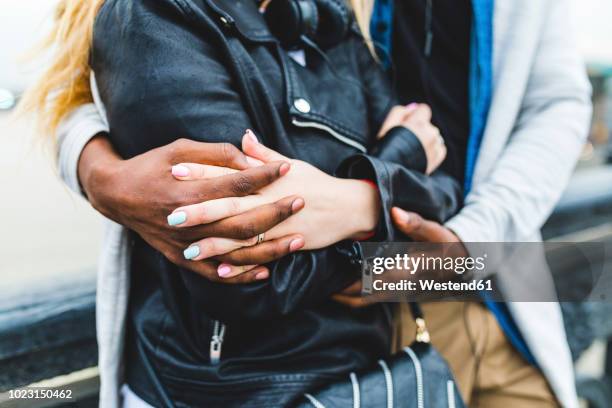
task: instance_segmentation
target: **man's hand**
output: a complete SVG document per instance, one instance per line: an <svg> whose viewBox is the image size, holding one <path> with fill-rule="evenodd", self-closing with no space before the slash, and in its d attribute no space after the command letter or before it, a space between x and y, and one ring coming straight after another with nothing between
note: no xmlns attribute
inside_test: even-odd
<svg viewBox="0 0 612 408"><path fill-rule="evenodd" d="M419 242L444 243L459 243L462 241L452 231L436 222L424 219L417 213L405 211L395 206L391 211L392 219L395 225L400 231L413 240ZM361 281L357 281L340 293L333 296L334 300L354 308L358 308L368 306L374 303L381 301L381 296L361 296L362 287ZM463 248L464 254L453 254L456 256L464 256L468 252Z"/></svg>
<svg viewBox="0 0 612 408"><path fill-rule="evenodd" d="M405 211L397 207L393 207L391 213L394 224L400 231L413 240L419 242L446 243L451 243L462 242L452 231L436 222L423 219L419 214Z"/></svg>
<svg viewBox="0 0 612 408"><path fill-rule="evenodd" d="M168 225L167 217L178 207L230 196L242 196L250 194L273 182L288 172L290 167L288 163L276 162L254 167L250 166L244 154L231 144L217 143L203 143L182 139L124 161L114 151L110 143L106 138L98 136L88 143L80 158L78 172L82 186L92 206L108 218L138 233L146 242L159 251L175 264L201 274L209 279L219 281L216 262L192 262L185 259L183 251L190 243L209 236L234 239L249 239L272 228L302 208L293 204L299 197L285 197L273 203L261 206L244 213L205 225L181 228ZM205 180L177 181L171 174L172 165L182 162L204 163L240 170L239 172ZM222 279L226 283L243 283L269 277L266 267L258 267L233 279ZM296 236L275 240L273 252L279 257L291 252L290 243ZM255 247L251 253L255 260L261 259ZM268 253L273 249L266 247Z"/></svg>
<svg viewBox="0 0 612 408"><path fill-rule="evenodd" d="M296 193L305 200L294 200L293 205L304 206L306 201L310 204L297 215L266 232L263 242L257 244L257 237L245 240L234 240L216 237L208 237L191 244L190 248L192 261L199 261L216 257L224 262L219 268L220 276L231 277L250 269L256 260L259 265L279 258L272 251L270 258L251 256L245 265L243 248L264 255L267 250L263 250L277 239L292 236L302 236L289 244L292 250L306 250L324 248L346 239L362 236L375 228L380 212L378 192L369 185L359 180L350 180L333 177L305 162L288 158L258 142L253 132L248 129L243 138L243 151L251 161L257 160L261 165L277 162L291 163L291 170L281 179L261 189L257 193L241 197L229 197L177 208L171 216L179 219L181 228L215 222L273 202ZM228 168L194 163L182 163L173 168L173 175L184 182L206 179L210 180L223 175L233 174L237 171ZM354 215L348 219L344 215L348 212ZM321 234L322 227L327 233Z"/></svg>

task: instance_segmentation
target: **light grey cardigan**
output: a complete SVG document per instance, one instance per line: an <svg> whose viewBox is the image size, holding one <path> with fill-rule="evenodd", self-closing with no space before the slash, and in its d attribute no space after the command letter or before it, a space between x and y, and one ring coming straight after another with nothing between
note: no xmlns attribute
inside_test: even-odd
<svg viewBox="0 0 612 408"><path fill-rule="evenodd" d="M568 0L495 0L494 31L494 90L492 103L474 177L473 189L467 197L465 207L446 224L466 242L538 241L541 226L552 210L567 182L584 143L590 122L590 88L582 61L572 41ZM97 322L101 384L100 407L119 407L119 389L122 382L122 354L129 279L129 248L125 229L108 220L99 266L97 296ZM578 407L572 365L558 303L510 303L509 307L534 356L560 402L566 407ZM74 191L80 192L76 169L80 152L89 139L98 132L107 130L104 113L91 104L79 108L63 124L59 132L59 166L62 177Z"/></svg>

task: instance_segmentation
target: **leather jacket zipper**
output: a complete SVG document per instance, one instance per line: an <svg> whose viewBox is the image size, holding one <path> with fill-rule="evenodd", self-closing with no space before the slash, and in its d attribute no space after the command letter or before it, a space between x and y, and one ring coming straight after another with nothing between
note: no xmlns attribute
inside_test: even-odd
<svg viewBox="0 0 612 408"><path fill-rule="evenodd" d="M424 408L424 399L423 376L422 367L420 361L418 357L410 347L405 347L404 350L409 356L412 360L414 366L415 372L416 381L417 389L417 408Z"/></svg>
<svg viewBox="0 0 612 408"><path fill-rule="evenodd" d="M346 144L359 150L364 153L368 151L367 150L364 145L349 138L340 134L331 128L323 124L316 122L309 122L301 121L295 118L292 119L292 124L298 127L307 128L313 128L317 129L322 130L329 134L336 139Z"/></svg>
<svg viewBox="0 0 612 408"><path fill-rule="evenodd" d="M216 365L220 362L221 353L226 327L227 326L216 320L213 323L213 331L210 343L210 360L211 364Z"/></svg>

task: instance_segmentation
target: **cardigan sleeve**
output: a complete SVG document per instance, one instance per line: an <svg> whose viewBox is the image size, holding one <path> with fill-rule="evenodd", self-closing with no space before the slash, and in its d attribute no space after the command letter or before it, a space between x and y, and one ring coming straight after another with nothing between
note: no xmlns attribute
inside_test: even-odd
<svg viewBox="0 0 612 408"><path fill-rule="evenodd" d="M566 24L570 20L568 0L556 0L551 2L542 25L534 58L530 70L525 91L521 98L519 112L507 143L499 155L494 160L489 152L481 151L481 160L495 163L477 167L473 188L465 199L465 207L445 224L465 242L485 242L524 241L536 234L552 211L567 184L587 137L592 109L590 98L591 90L587 77L585 67ZM508 110L512 103L511 99L501 97L492 107L492 111ZM496 137L491 133L484 137Z"/></svg>
<svg viewBox="0 0 612 408"><path fill-rule="evenodd" d="M108 133L108 127L93 102L79 106L60 123L57 132L57 155L59 174L62 179L70 189L79 194L84 195L79 183L78 174L78 164L80 156L86 144L95 136L100 133Z"/></svg>

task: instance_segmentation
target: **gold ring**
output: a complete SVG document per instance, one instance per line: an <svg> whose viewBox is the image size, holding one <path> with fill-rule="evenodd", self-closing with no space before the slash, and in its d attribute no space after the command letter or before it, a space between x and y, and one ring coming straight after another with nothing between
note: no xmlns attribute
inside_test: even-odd
<svg viewBox="0 0 612 408"><path fill-rule="evenodd" d="M257 241L255 245L257 245L263 242L264 241L265 233L259 233L257 237Z"/></svg>

